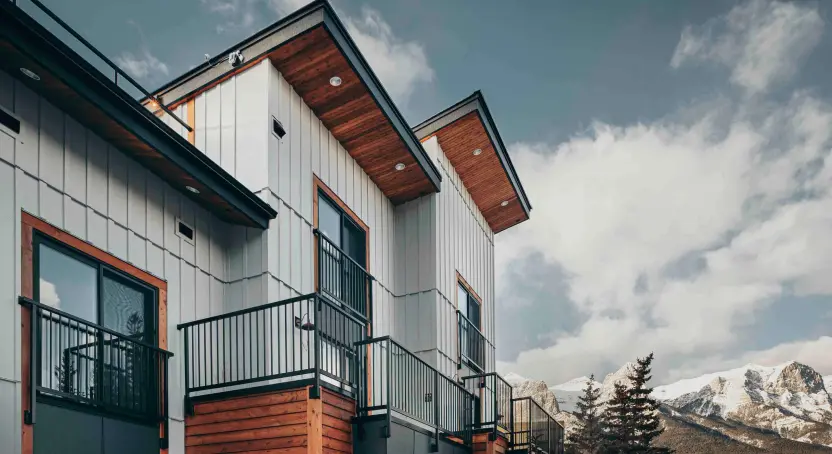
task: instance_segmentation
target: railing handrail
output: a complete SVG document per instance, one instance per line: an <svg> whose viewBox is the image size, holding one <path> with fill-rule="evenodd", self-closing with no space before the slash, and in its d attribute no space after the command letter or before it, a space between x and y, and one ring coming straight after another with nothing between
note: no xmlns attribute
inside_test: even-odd
<svg viewBox="0 0 832 454"><path fill-rule="evenodd" d="M143 341L135 339L118 332L88 321L81 318L47 305L42 304L24 296L19 296L18 301L19 305L36 307L42 310L53 313L79 323L84 324L96 330L106 333L110 335L130 342L165 355L172 357L173 353Z"/></svg>
<svg viewBox="0 0 832 454"><path fill-rule="evenodd" d="M449 379L450 382L456 387L469 394L470 394L464 387L429 364L414 354L400 343L398 342L389 335L385 335L377 338L367 339L354 343L355 346L368 345L377 342L387 341L403 350L417 361L442 376Z"/></svg>
<svg viewBox="0 0 832 454"><path fill-rule="evenodd" d="M340 247L336 245L322 232L318 228L314 228L313 233L314 235L324 239L327 243L337 251L344 257L346 258L361 271L364 273L366 279L373 281L376 279L369 272L366 268L361 265L353 259L344 251Z"/></svg>
<svg viewBox="0 0 832 454"><path fill-rule="evenodd" d="M127 80L133 87L137 89L147 98L156 102L164 112L171 116L189 132L193 131L192 127L169 110L163 103L158 101L155 97L102 53L59 17L38 0L27 0L39 9L68 33L76 39L90 51L99 58L117 74L115 85L118 87L117 81L119 76ZM14 5L23 12L23 10L18 4L20 0L14 0Z"/></svg>
<svg viewBox="0 0 832 454"><path fill-rule="evenodd" d="M245 314L290 304L315 298L320 302L341 313L357 323L366 324L366 321L358 318L351 313L336 305L324 298L317 298L317 293L311 293L266 304L238 310L183 323L177 324L177 330L181 330L188 327L201 324Z"/></svg>
<svg viewBox="0 0 832 454"><path fill-rule="evenodd" d="M456 311L459 317L460 317L466 322L479 334L484 338L485 338L485 336L479 328L458 309Z"/></svg>
<svg viewBox="0 0 832 454"><path fill-rule="evenodd" d="M549 414L547 410L542 407L535 399L530 396L525 396L527 397L513 398L512 401L521 401L528 400L542 411L546 416L559 425L560 425L551 414Z"/></svg>

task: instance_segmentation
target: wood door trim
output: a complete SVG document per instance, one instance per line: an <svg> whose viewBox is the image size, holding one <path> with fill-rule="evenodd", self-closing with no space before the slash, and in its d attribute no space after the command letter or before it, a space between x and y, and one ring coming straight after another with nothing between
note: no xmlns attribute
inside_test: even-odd
<svg viewBox="0 0 832 454"><path fill-rule="evenodd" d="M21 215L21 296L34 299L33 241L35 232L48 237L61 244L69 246L93 258L157 289L157 318L158 341L160 349L167 349L167 282L118 258L107 252L22 210ZM30 308L21 307L21 387L23 391L21 417L22 423L25 410L31 406L29 387L32 379L29 375L29 363L31 354L30 333ZM23 422L22 427L22 454L33 454L33 425L28 425ZM160 436L164 435L164 423L160 423ZM167 453L168 449L160 449L161 454Z"/></svg>

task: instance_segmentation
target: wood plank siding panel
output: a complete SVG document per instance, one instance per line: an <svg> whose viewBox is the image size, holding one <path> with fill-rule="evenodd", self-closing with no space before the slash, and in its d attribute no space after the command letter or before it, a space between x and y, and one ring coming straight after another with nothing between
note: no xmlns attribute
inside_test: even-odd
<svg viewBox="0 0 832 454"><path fill-rule="evenodd" d="M187 416L185 420L185 453L190 454L202 454L252 452L308 453L309 438L308 433L308 411L310 403L307 388L250 395L241 397L195 403L193 416Z"/></svg>
<svg viewBox="0 0 832 454"><path fill-rule="evenodd" d="M352 427L351 420L355 415L355 401L342 396L326 389L322 389L323 417L322 419L323 435L322 453L352 454Z"/></svg>
<svg viewBox="0 0 832 454"><path fill-rule="evenodd" d="M181 453L184 445L181 362L183 358L176 324L226 311L227 251L247 248L248 244L229 236L229 226L192 202L110 144L91 132L70 116L56 108L8 74L0 71L0 105L22 119L20 134L14 136L0 129L0 415L0 421L9 421L0 425L0 446L12 447L9 452L16 454L21 450L21 422L22 398L20 357L21 341L21 310L16 297L23 293L21 270L21 216L24 211L166 282L167 333L162 333L174 355L170 363L170 453ZM176 218L184 219L195 229L195 240L191 244L176 234ZM251 270L259 278L261 270Z"/></svg>

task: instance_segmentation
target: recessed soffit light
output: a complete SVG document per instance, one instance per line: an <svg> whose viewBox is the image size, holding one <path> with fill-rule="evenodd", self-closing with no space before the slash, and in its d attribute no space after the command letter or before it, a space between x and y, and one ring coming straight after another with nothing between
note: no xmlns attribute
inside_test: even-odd
<svg viewBox="0 0 832 454"><path fill-rule="evenodd" d="M479 156L482 152L482 149L478 148L474 150L473 150L472 154L475 156Z"/></svg>
<svg viewBox="0 0 832 454"><path fill-rule="evenodd" d="M20 69L21 73L32 79L36 81L40 81L41 79L39 75L25 67L21 67Z"/></svg>
<svg viewBox="0 0 832 454"><path fill-rule="evenodd" d="M507 200L501 202L501 206L504 207L508 205L509 203L509 201Z"/></svg>
<svg viewBox="0 0 832 454"><path fill-rule="evenodd" d="M330 78L329 82L331 86L336 87L340 86L342 84L342 80L341 78L337 76L334 76Z"/></svg>
<svg viewBox="0 0 832 454"><path fill-rule="evenodd" d="M397 163L394 168L396 169L394 170L400 171L404 169L405 168L405 164L403 163Z"/></svg>
<svg viewBox="0 0 832 454"><path fill-rule="evenodd" d="M185 186L185 190L186 189L191 192L195 194L199 194L200 192L197 188L190 186Z"/></svg>

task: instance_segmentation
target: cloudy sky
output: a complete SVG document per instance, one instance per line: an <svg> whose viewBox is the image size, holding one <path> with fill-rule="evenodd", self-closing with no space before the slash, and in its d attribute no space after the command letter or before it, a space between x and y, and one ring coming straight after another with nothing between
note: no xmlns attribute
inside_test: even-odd
<svg viewBox="0 0 832 454"><path fill-rule="evenodd" d="M556 383L591 373L603 376L624 362L652 351L656 352L655 376L659 383L749 363L774 364L795 358L832 375L832 224L832 4L806 1L794 3L712 1L543 1L333 0L354 38L412 125L480 88L484 92L534 207L531 220L498 236L498 357L500 369ZM304 4L304 0L75 0L71 2L52 0L44 2L149 88L154 88Z"/></svg>

